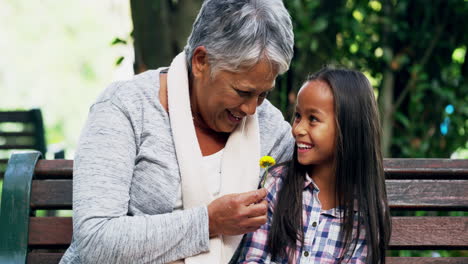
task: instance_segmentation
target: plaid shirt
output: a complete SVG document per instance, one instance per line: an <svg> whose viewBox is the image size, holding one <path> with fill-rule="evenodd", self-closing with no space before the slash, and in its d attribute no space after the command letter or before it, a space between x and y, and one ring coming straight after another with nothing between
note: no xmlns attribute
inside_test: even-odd
<svg viewBox="0 0 468 264"><path fill-rule="evenodd" d="M304 244L301 246L299 241L295 254L294 259L291 263L338 263L339 257L344 249L344 242L339 240L339 233L341 225L341 210L336 208L328 210L322 210L320 202L318 198L319 189L308 175L303 192L303 218ZM288 263L288 259L280 259L279 262L271 262L271 256L267 244L266 246L268 233L270 229L278 192L282 185L283 179L286 176L287 170L285 166L272 167L267 179L266 187L268 191L267 200L269 205L268 212L268 221L255 232L247 234L244 238L244 243L237 263ZM360 235L354 252L347 252L345 255L345 261L352 254L351 259L346 263L361 264L366 263L367 249L364 228L361 227ZM353 239L357 231L357 217L355 217L353 233ZM354 238L351 247L351 251L356 242Z"/></svg>

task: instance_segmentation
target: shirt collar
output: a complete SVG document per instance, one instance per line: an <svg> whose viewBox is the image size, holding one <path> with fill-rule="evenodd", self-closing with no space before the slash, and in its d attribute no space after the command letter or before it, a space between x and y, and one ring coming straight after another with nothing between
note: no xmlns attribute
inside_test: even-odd
<svg viewBox="0 0 468 264"><path fill-rule="evenodd" d="M343 216L344 212L342 209L338 208L334 208L326 210L321 210L321 214L330 216L341 219ZM306 171L306 178L305 182L304 189L310 188L312 192L316 192L318 196L318 192L321 190L319 188L313 180L308 174Z"/></svg>
<svg viewBox="0 0 468 264"><path fill-rule="evenodd" d="M312 190L316 190L318 192L320 191L318 187L313 180L308 174L306 171L306 178L304 186L304 189L308 188L308 187L312 189Z"/></svg>

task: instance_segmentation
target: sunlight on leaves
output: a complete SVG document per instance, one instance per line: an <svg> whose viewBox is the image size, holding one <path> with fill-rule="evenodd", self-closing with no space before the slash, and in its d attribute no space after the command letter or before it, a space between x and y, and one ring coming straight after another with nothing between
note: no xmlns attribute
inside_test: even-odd
<svg viewBox="0 0 468 264"><path fill-rule="evenodd" d="M379 47L375 49L374 54L377 58L379 58L383 56L383 49Z"/></svg>
<svg viewBox="0 0 468 264"><path fill-rule="evenodd" d="M382 7L382 4L378 1L373 1L375 0L369 2L369 8L370 6L372 10L373 8L373 10L378 12L381 11Z"/></svg>
<svg viewBox="0 0 468 264"><path fill-rule="evenodd" d="M362 22L364 18L363 14L358 10L354 10L352 14L355 19L360 22Z"/></svg>
<svg viewBox="0 0 468 264"><path fill-rule="evenodd" d="M456 62L460 64L463 64L465 60L466 52L466 46L462 46L454 50L454 52L452 54L452 59L455 63Z"/></svg>

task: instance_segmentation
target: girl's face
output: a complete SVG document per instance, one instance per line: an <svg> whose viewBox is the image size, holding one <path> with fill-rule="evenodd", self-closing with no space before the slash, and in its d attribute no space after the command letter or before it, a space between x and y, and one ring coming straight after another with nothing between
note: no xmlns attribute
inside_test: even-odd
<svg viewBox="0 0 468 264"><path fill-rule="evenodd" d="M297 152L298 156L298 162L303 165L317 165L321 164L332 163L335 150L335 143L336 129L334 103L333 93L327 83L319 80L314 80L306 83L299 91L292 130L292 133L296 141Z"/></svg>

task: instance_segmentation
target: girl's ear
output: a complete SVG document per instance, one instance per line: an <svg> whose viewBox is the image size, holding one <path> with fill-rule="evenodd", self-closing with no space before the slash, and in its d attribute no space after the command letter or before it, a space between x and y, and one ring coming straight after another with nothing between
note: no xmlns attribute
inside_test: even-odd
<svg viewBox="0 0 468 264"><path fill-rule="evenodd" d="M194 77L200 77L205 74L209 74L210 70L206 49L204 46L198 46L194 51L192 58L192 73Z"/></svg>

